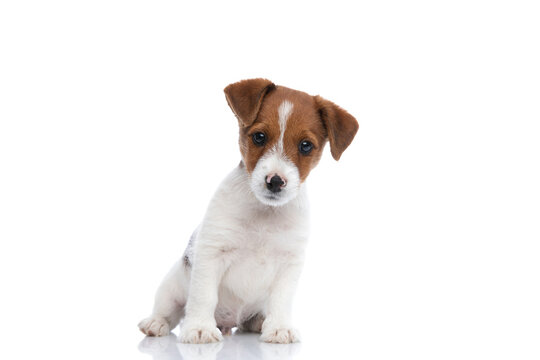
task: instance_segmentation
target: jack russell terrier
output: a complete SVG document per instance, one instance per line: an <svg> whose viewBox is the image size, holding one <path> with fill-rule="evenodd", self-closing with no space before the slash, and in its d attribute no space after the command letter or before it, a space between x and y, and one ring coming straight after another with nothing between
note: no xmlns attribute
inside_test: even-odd
<svg viewBox="0 0 540 360"><path fill-rule="evenodd" d="M173 267L158 288L152 315L139 323L140 330L148 336L165 336L183 319L179 341L186 343L208 343L222 340L222 334L229 334L234 326L245 331L261 333L261 341L273 343L290 343L299 341L298 332L291 326L291 307L294 293L303 264L308 232L309 209L304 183L309 173L319 162L325 143L329 142L332 156L337 161L352 141L358 129L358 124L354 117L333 103L320 97L274 84L268 80L259 78L241 81L227 86L224 90L228 104L238 119L241 162L221 183L209 205L202 223L193 233L183 257Z"/></svg>

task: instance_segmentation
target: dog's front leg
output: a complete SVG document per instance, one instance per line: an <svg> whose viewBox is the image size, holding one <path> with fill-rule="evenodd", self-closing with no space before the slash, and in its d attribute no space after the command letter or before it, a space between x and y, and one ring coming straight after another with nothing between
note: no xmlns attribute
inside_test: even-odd
<svg viewBox="0 0 540 360"><path fill-rule="evenodd" d="M222 258L217 254L202 250L196 255L191 274L191 279L186 309L186 314L183 322L181 326L180 341L184 343L209 343L223 340L221 333L216 326L216 321L214 316L215 310L218 300L218 288L225 269L225 264Z"/></svg>
<svg viewBox="0 0 540 360"><path fill-rule="evenodd" d="M265 342L276 343L291 343L300 341L299 332L291 326L291 315L293 299L297 284L302 268L302 264L287 265L280 273L275 282L268 300L266 308L266 318L262 326L262 331L261 340Z"/></svg>

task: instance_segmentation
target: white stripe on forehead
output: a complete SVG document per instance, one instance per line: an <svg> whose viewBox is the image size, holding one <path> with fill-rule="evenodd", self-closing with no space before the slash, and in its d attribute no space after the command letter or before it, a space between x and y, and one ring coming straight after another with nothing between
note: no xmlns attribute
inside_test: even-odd
<svg viewBox="0 0 540 360"><path fill-rule="evenodd" d="M289 101L288 100L284 100L280 105L278 109L279 120L280 132L280 137L278 143L278 148L280 152L283 152L283 140L286 127L286 125L288 118L289 118L293 108L293 104Z"/></svg>

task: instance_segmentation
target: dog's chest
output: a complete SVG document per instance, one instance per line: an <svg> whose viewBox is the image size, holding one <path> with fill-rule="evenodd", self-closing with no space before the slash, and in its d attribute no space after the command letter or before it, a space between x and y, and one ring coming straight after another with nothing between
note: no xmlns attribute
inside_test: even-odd
<svg viewBox="0 0 540 360"><path fill-rule="evenodd" d="M236 297L241 299L247 304L264 300L270 292L277 276L282 272L287 270L287 266L302 260L307 234L301 223L291 224L284 220L280 225L270 225L266 222L254 222L248 226L243 225L243 232L239 233L237 238L227 255L229 263L229 267L223 278L222 285Z"/></svg>

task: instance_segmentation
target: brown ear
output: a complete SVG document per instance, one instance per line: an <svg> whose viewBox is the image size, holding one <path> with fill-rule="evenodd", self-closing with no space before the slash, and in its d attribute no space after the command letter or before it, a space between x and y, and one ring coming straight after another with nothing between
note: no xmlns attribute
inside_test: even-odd
<svg viewBox="0 0 540 360"><path fill-rule="evenodd" d="M319 96L315 96L315 101L318 107L318 110L327 132L330 145L331 154L335 160L339 160L343 152L350 144L354 138L359 126L355 118L346 111L335 104Z"/></svg>
<svg viewBox="0 0 540 360"><path fill-rule="evenodd" d="M224 90L228 104L238 119L241 126L249 126L255 121L264 97L271 89L275 88L275 86L270 80L259 78L254 79L244 80L228 85Z"/></svg>

